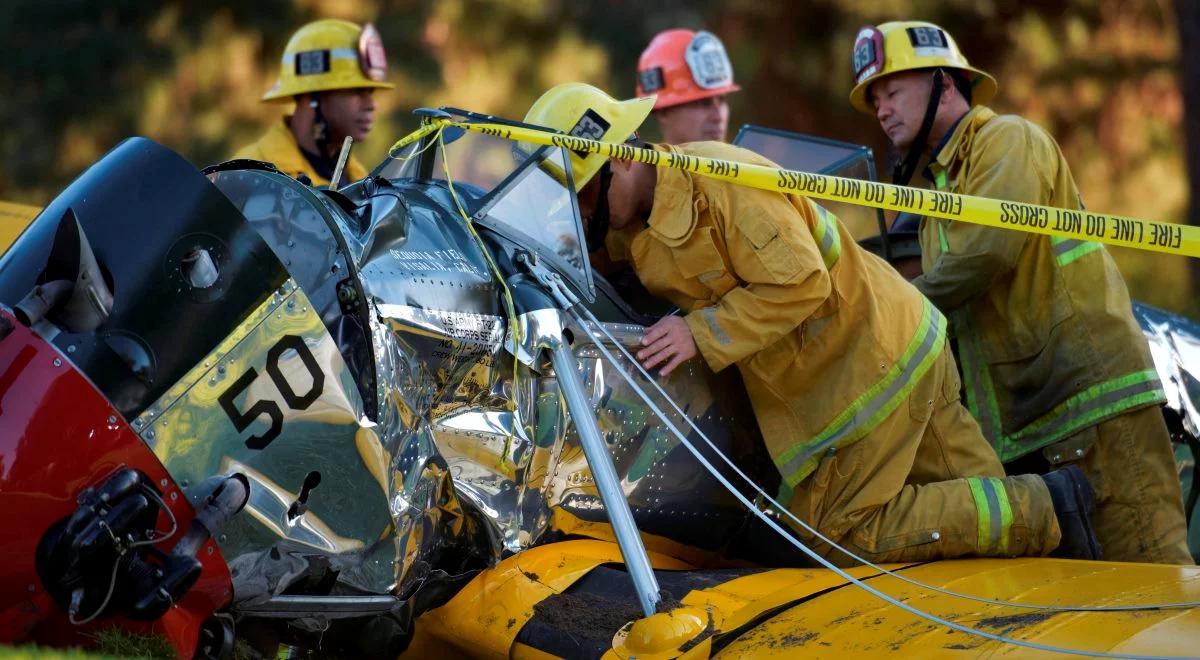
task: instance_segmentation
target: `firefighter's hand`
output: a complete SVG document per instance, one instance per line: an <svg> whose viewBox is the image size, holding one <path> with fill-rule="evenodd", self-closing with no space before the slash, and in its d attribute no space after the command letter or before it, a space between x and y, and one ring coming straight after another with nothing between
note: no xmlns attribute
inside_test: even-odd
<svg viewBox="0 0 1200 660"><path fill-rule="evenodd" d="M642 363L645 369L650 370L656 366L665 362L660 370L660 375L667 376L679 365L697 355L697 346L687 322L680 316L667 316L658 321L648 329L641 341L644 348L637 353L637 357Z"/></svg>

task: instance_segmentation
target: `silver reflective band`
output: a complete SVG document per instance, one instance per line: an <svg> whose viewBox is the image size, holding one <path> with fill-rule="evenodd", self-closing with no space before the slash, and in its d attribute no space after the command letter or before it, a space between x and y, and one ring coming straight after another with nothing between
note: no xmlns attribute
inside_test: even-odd
<svg viewBox="0 0 1200 660"><path fill-rule="evenodd" d="M1002 526L1002 518L1000 505L995 484L989 478L980 478L979 483L985 496L990 515L989 516L988 543L987 550L991 551L997 547L1001 538Z"/></svg>
<svg viewBox="0 0 1200 660"><path fill-rule="evenodd" d="M1056 257L1064 254L1077 247L1086 243L1085 241L1074 239L1065 239L1061 241L1052 241L1052 250Z"/></svg>
<svg viewBox="0 0 1200 660"><path fill-rule="evenodd" d="M721 327L716 315L716 308L712 306L703 309L702 312L703 317L717 342L721 345L727 345L731 343L731 339L729 337Z"/></svg>
<svg viewBox="0 0 1200 660"><path fill-rule="evenodd" d="M875 387L883 387L864 401L856 401L853 405L861 405L839 425L822 430L821 434L810 440L813 444L799 450L794 456L788 457L780 469L785 480L803 468L812 458L841 443L855 441L872 430L882 420L881 415L889 414L895 409L911 387L922 377L932 364L931 358L942 350L945 337L945 319L929 302L925 301L925 315L914 337L914 341L919 340L913 351L895 364L900 368L886 376Z"/></svg>
<svg viewBox="0 0 1200 660"><path fill-rule="evenodd" d="M358 53L356 49L350 48L337 48L328 50L331 60L340 59L346 59L358 61ZM284 53L281 59L281 63L285 68L292 67L297 55L302 55L305 53ZM304 51L307 52L315 52L313 51Z"/></svg>

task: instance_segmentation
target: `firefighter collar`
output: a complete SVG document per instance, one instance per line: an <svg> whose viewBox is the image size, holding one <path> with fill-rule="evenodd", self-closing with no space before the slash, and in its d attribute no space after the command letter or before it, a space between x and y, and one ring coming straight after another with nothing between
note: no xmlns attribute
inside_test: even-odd
<svg viewBox="0 0 1200 660"><path fill-rule="evenodd" d="M287 116L274 123L260 139L258 144L266 159L273 163L278 170L294 178L299 173L304 173L313 179L314 185L321 184L325 179L304 155L289 124L291 116ZM352 155L346 165L345 178L351 182L365 177L368 173L358 160Z"/></svg>
<svg viewBox="0 0 1200 660"><path fill-rule="evenodd" d="M280 171L290 173L308 171L312 168L308 161L303 155L300 147L290 127L290 115L274 123L262 138L260 143L264 153L270 155L272 161Z"/></svg>
<svg viewBox="0 0 1200 660"><path fill-rule="evenodd" d="M681 244L691 233L695 225L697 213L693 203L693 182L690 174L682 170L669 168L658 168L652 210L647 222L650 231L657 239L671 247ZM655 149L675 153L681 153L677 147L670 145L655 145Z"/></svg>
<svg viewBox="0 0 1200 660"><path fill-rule="evenodd" d="M957 131L958 128L969 113L969 110L968 113L964 113L953 123L948 132L941 137L938 143L932 151L932 153L935 157L940 154Z"/></svg>
<svg viewBox="0 0 1200 660"><path fill-rule="evenodd" d="M949 170L954 162L959 159L959 153L970 146L971 140L978 128L994 117L995 113L985 106L976 105L961 118L935 155L930 165L931 169Z"/></svg>

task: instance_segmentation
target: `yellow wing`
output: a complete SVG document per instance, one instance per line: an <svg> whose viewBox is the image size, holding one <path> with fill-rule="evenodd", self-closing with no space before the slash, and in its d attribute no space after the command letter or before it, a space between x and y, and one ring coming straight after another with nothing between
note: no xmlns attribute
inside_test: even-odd
<svg viewBox="0 0 1200 660"><path fill-rule="evenodd" d="M21 204L0 201L0 254L6 252L8 248L23 231L30 221L40 213L42 209L38 207Z"/></svg>
<svg viewBox="0 0 1200 660"><path fill-rule="evenodd" d="M825 569L689 569L680 560L650 553L667 606L658 614L643 620L615 544L593 540L573 540L539 546L512 556L478 575L446 604L421 616L406 656L543 658L588 656L608 658L877 657L1007 656L1024 657L1037 652L951 630L894 607ZM1200 600L1200 567L1022 558L956 560L887 567L925 584L992 599L1046 605L1095 606L1190 602ZM1200 608L1136 612L1053 612L974 602L930 591L862 566L848 572L881 591L922 611L978 630L1045 645L1105 653L1194 656L1200 647Z"/></svg>

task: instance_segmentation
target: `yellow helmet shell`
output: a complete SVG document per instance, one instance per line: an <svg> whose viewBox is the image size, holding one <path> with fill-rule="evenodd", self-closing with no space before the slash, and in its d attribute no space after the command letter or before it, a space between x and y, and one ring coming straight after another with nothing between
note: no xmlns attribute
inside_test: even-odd
<svg viewBox="0 0 1200 660"><path fill-rule="evenodd" d="M547 91L535 102L526 115L524 122L561 131L573 136L596 140L622 143L635 133L649 115L654 106L655 96L619 101L596 87L583 83L563 83ZM607 157L597 153L576 153L572 151L570 155L573 179L577 191L582 189L607 161Z"/></svg>
<svg viewBox="0 0 1200 660"><path fill-rule="evenodd" d="M867 93L871 84L885 76L903 71L938 68L959 70L966 73L973 86L972 104L987 104L994 96L998 87L995 79L984 71L971 67L954 40L946 31L932 23L916 21L899 21L861 28L856 37L853 53L853 69L855 84L849 96L851 105L862 113L871 114L875 112L868 100Z"/></svg>
<svg viewBox="0 0 1200 660"><path fill-rule="evenodd" d="M277 102L290 100L294 96L315 92L345 89L368 88L392 89L394 85L386 82L387 68L386 54L379 33L371 23L361 26L346 20L325 19L306 24L295 32L285 47L279 78L263 97L263 101Z"/></svg>

